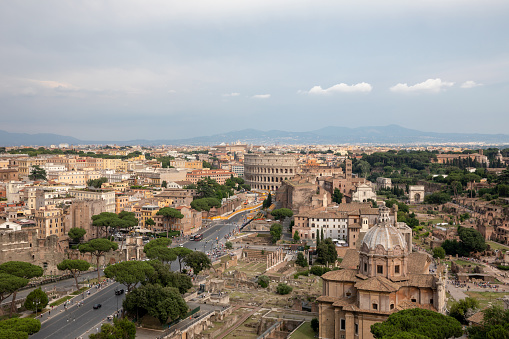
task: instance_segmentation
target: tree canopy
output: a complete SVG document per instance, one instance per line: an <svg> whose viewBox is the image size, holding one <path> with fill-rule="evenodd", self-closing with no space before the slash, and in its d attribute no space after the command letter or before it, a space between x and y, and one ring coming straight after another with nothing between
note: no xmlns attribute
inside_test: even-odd
<svg viewBox="0 0 509 339"><path fill-rule="evenodd" d="M29 179L34 181L39 180L47 180L46 174L47 175L46 171L39 166L38 165L34 165L31 169L29 176Z"/></svg>
<svg viewBox="0 0 509 339"><path fill-rule="evenodd" d="M68 235L74 242L79 242L80 239L86 234L86 230L81 228L74 227L69 230Z"/></svg>
<svg viewBox="0 0 509 339"><path fill-rule="evenodd" d="M472 315L473 315L475 310L479 308L479 304L478 300L470 297L460 300L454 303L451 307L449 313L450 316L456 319L461 323L466 324L468 323L466 319Z"/></svg>
<svg viewBox="0 0 509 339"><path fill-rule="evenodd" d="M191 249L184 247L177 247L173 249L174 252L177 257L179 264L179 270L182 271L182 264L184 261L186 256L193 252Z"/></svg>
<svg viewBox="0 0 509 339"><path fill-rule="evenodd" d="M288 217L292 217L293 216L293 212L291 209L285 208L281 208L279 209L274 209L271 213L272 217L273 215L276 220L284 219Z"/></svg>
<svg viewBox="0 0 509 339"><path fill-rule="evenodd" d="M184 257L184 261L186 265L193 269L193 274L197 275L202 271L211 267L211 262L209 258L205 253L198 251L192 251L194 252L188 254Z"/></svg>
<svg viewBox="0 0 509 339"><path fill-rule="evenodd" d="M170 266L161 262L157 260L151 260L147 262L155 269L154 274L151 275L146 283L154 284L158 284L164 287L173 287L178 289L181 294L185 293L193 286L191 279L188 275L177 272L172 272Z"/></svg>
<svg viewBox="0 0 509 339"><path fill-rule="evenodd" d="M78 260L66 259L57 265L58 269L63 271L68 270L73 276L75 280L76 285L76 289L79 290L78 278L81 273L87 271L90 267L90 263L84 260Z"/></svg>
<svg viewBox="0 0 509 339"><path fill-rule="evenodd" d="M343 195L341 192L338 188L335 188L333 192L332 199L332 201L338 204L342 203Z"/></svg>
<svg viewBox="0 0 509 339"><path fill-rule="evenodd" d="M4 300L10 297L14 292L27 285L29 281L28 279L15 276L10 274L4 273L0 273L0 304Z"/></svg>
<svg viewBox="0 0 509 339"><path fill-rule="evenodd" d="M110 228L116 229L123 228L128 228L133 227L138 225L138 220L133 212L122 211L118 215L114 213L108 212L103 212L97 215L92 216L92 225L98 227L105 235L109 227Z"/></svg>
<svg viewBox="0 0 509 339"><path fill-rule="evenodd" d="M91 179L87 181L87 185L90 187L101 188L103 183L109 182L107 181L109 180L105 177L100 177L102 178L95 179Z"/></svg>
<svg viewBox="0 0 509 339"><path fill-rule="evenodd" d="M330 264L335 263L338 257L336 249L334 244L330 238L327 238L319 243L317 246L317 261L322 264Z"/></svg>
<svg viewBox="0 0 509 339"><path fill-rule="evenodd" d="M210 197L206 198L202 198L194 200L191 203L191 207L197 211L203 211L201 210L210 211L211 207L215 207L217 208L221 207L221 201L218 199L214 197Z"/></svg>
<svg viewBox="0 0 509 339"><path fill-rule="evenodd" d="M26 262L18 261L10 261L0 265L0 274L2 273L16 277L21 278L26 280L9 278L8 280L6 276L3 277L7 279L3 282L10 281L20 287L11 292L12 296L12 300L10 312L11 317L15 310L15 304L16 294L18 290L28 284L28 280L33 278L42 276L44 271L40 266L34 265ZM27 284L20 286L25 280Z"/></svg>
<svg viewBox="0 0 509 339"><path fill-rule="evenodd" d="M270 233L272 242L275 243L279 240L281 239L282 233L282 225L278 223L273 223L270 228Z"/></svg>
<svg viewBox="0 0 509 339"><path fill-rule="evenodd" d="M148 314L158 319L163 324L177 319L186 315L188 311L187 305L177 289L170 287L163 287L159 285L146 284L133 290L131 293L127 294L126 298L123 303L124 309L133 316L137 315L141 317Z"/></svg>
<svg viewBox="0 0 509 339"><path fill-rule="evenodd" d="M424 309L416 308L397 312L390 315L386 321L371 325L371 332L376 339L411 338L416 338L444 339L454 337L460 337L463 333L461 324L455 319L449 316L446 316L439 313Z"/></svg>
<svg viewBox="0 0 509 339"><path fill-rule="evenodd" d="M262 208L269 208L272 204L272 197L270 193L269 193L266 199L265 198L262 204Z"/></svg>
<svg viewBox="0 0 509 339"><path fill-rule="evenodd" d="M43 309L48 305L49 299L46 293L45 293L40 287L30 292L26 298L24 303L24 307L29 310L39 312Z"/></svg>
<svg viewBox="0 0 509 339"><path fill-rule="evenodd" d="M111 265L105 268L104 273L106 277L113 279L117 282L123 284L127 287L128 293L138 284L148 280L151 275L155 274L154 268L148 263L144 261L126 261Z"/></svg>
<svg viewBox="0 0 509 339"><path fill-rule="evenodd" d="M481 325L473 325L467 328L468 337L471 339L507 339L509 331L509 310L505 310L500 307L496 306L490 306L482 311L483 313L483 320Z"/></svg>
<svg viewBox="0 0 509 339"><path fill-rule="evenodd" d="M108 323L102 324L100 333L90 334L89 337L91 339L135 339L136 335L136 325L131 321L126 318L120 319L113 319L113 325Z"/></svg>
<svg viewBox="0 0 509 339"><path fill-rule="evenodd" d="M83 253L89 253L96 257L96 261L98 276L98 280L100 279L100 275L99 264L100 257L111 250L118 250L118 244L107 239L93 239L88 242L80 245L78 250Z"/></svg>
<svg viewBox="0 0 509 339"><path fill-rule="evenodd" d="M171 245L172 241L171 239L167 238L158 238L150 241L144 246L144 251L145 253L152 248L157 247L167 247Z"/></svg>
<svg viewBox="0 0 509 339"><path fill-rule="evenodd" d="M13 318L9 319L0 321L0 338L5 339L9 339L28 338L28 334L29 335L36 333L40 330L41 324L39 320L31 318Z"/></svg>
<svg viewBox="0 0 509 339"><path fill-rule="evenodd" d="M220 185L217 181L210 178L211 177L206 177L206 178L199 180L196 185L197 186L196 190L200 198L208 198L213 197L222 200L223 198L227 198L233 195L234 193L232 188L225 185Z"/></svg>

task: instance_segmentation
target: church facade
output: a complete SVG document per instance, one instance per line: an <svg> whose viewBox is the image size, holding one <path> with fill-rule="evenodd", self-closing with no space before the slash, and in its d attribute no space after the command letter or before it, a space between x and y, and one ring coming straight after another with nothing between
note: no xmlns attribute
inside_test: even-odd
<svg viewBox="0 0 509 339"><path fill-rule="evenodd" d="M389 209L382 205L379 210L378 222L364 236L359 250L355 249L349 250L342 264L343 269L329 272L323 275L323 295L318 298L319 308L319 338L336 339L364 339L373 338L369 328L372 324L386 320L390 314L401 310L413 308L423 308L443 313L445 309L445 278L429 273L430 256L424 253L410 253L411 245L409 246L402 232L389 217Z"/></svg>

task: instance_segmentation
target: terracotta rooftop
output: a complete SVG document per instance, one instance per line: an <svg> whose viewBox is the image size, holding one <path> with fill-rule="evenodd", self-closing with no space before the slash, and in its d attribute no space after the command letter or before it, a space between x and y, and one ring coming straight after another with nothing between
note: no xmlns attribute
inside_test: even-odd
<svg viewBox="0 0 509 339"><path fill-rule="evenodd" d="M342 261L340 265L341 268L348 269L357 269L359 262L359 252L355 249L347 249Z"/></svg>
<svg viewBox="0 0 509 339"><path fill-rule="evenodd" d="M431 262L431 257L429 254L420 252L413 252L409 254L408 259L408 264L407 268L409 273L420 274L427 273L427 271L425 267L426 262Z"/></svg>
<svg viewBox="0 0 509 339"><path fill-rule="evenodd" d="M470 317L466 319L469 322L473 324L480 324L482 323L484 318L484 314L482 311L478 311Z"/></svg>
<svg viewBox="0 0 509 339"><path fill-rule="evenodd" d="M323 280L335 280L346 281L355 282L359 280L355 275L357 274L357 270L348 269L345 269L341 270L331 271L326 273L321 276Z"/></svg>
<svg viewBox="0 0 509 339"><path fill-rule="evenodd" d="M374 291L383 292L393 292L399 290L400 285L380 276L376 276L368 279L357 282L354 287L360 290Z"/></svg>

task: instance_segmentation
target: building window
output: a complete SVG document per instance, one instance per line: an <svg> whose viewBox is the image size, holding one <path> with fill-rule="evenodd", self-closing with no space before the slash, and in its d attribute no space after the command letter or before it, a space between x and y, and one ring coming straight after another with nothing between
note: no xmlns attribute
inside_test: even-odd
<svg viewBox="0 0 509 339"><path fill-rule="evenodd" d="M401 266L397 265L395 267L395 274L399 274L400 272L400 267Z"/></svg>
<svg viewBox="0 0 509 339"><path fill-rule="evenodd" d="M359 327L357 323L355 323L354 326L355 331L355 335L358 335L358 331Z"/></svg>
<svg viewBox="0 0 509 339"><path fill-rule="evenodd" d="M412 297L411 302L415 302L414 303L417 301L415 300L417 299L413 298Z"/></svg>
<svg viewBox="0 0 509 339"><path fill-rule="evenodd" d="M377 265L377 273L379 274L383 274L383 266L381 265Z"/></svg>
<svg viewBox="0 0 509 339"><path fill-rule="evenodd" d="M367 272L368 268L367 263L364 263L364 272Z"/></svg>
<svg viewBox="0 0 509 339"><path fill-rule="evenodd" d="M340 319L340 330L346 330L346 320L344 319Z"/></svg>
<svg viewBox="0 0 509 339"><path fill-rule="evenodd" d="M433 304L433 299L430 299L430 304Z"/></svg>
<svg viewBox="0 0 509 339"><path fill-rule="evenodd" d="M394 304L391 303L390 305L390 309L393 310L394 308Z"/></svg>
<svg viewBox="0 0 509 339"><path fill-rule="evenodd" d="M375 303L373 303L372 306L373 310L377 310L378 309L378 305Z"/></svg>

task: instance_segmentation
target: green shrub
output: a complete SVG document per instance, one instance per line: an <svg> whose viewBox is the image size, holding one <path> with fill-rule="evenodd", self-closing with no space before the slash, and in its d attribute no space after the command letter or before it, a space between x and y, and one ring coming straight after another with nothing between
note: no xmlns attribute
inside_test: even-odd
<svg viewBox="0 0 509 339"><path fill-rule="evenodd" d="M262 287L262 288L266 288L268 287L270 283L270 279L267 276L263 275L259 277L258 278L258 285Z"/></svg>
<svg viewBox="0 0 509 339"><path fill-rule="evenodd" d="M285 295L290 293L293 289L292 287L284 283L279 283L276 289L276 292L281 295Z"/></svg>

